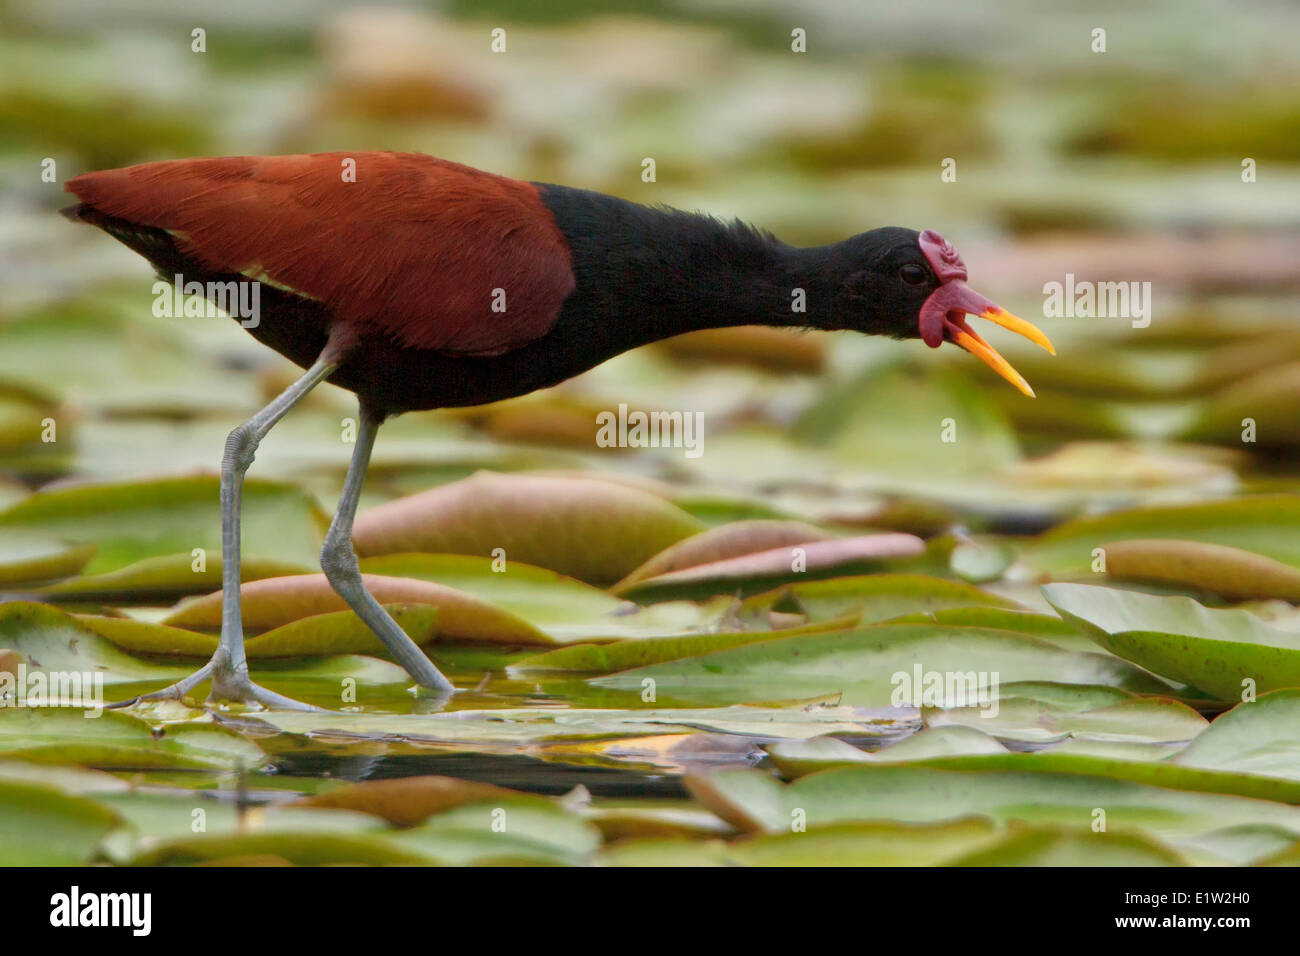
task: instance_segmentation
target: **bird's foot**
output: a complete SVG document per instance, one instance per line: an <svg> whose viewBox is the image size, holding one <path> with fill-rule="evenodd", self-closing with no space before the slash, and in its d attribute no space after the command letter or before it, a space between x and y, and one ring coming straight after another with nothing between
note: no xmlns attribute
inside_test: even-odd
<svg viewBox="0 0 1300 956"><path fill-rule="evenodd" d="M324 712L323 708L317 707L271 691L256 684L249 678L246 666L235 668L229 666L217 656L189 676L162 689L111 704L105 705L105 709L120 709L145 701L183 700L191 690L206 680L212 680L212 687L207 699L208 704L226 701L257 705L264 708L316 712Z"/></svg>

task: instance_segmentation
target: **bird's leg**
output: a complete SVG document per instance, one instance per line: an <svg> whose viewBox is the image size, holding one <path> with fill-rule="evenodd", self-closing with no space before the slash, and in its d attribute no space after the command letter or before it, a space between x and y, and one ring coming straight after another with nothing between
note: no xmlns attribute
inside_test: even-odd
<svg viewBox="0 0 1300 956"><path fill-rule="evenodd" d="M351 539L353 522L380 420L362 401L360 409L360 423L351 461L337 510L325 539L321 555L321 566L332 587L383 642L393 657L420 686L429 690L445 703L456 689L367 590L364 585Z"/></svg>
<svg viewBox="0 0 1300 956"><path fill-rule="evenodd" d="M127 706L141 700L182 698L203 680L212 679L209 700L231 700L255 702L268 706L298 709L313 709L304 704L257 686L249 678L242 630L240 556L240 521L243 479L260 442L275 424L314 387L335 371L340 363L337 351L328 347L315 364L299 379L249 420L232 431L227 439L221 470L222 568L222 627L218 647L211 660L192 675L163 689L111 706Z"/></svg>

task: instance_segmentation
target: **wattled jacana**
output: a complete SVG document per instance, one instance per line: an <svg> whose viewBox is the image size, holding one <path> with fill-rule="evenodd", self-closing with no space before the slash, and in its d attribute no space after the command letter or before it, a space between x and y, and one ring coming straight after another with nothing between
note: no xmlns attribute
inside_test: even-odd
<svg viewBox="0 0 1300 956"><path fill-rule="evenodd" d="M971 351L1023 392L1033 394L1025 380L966 324L967 312L991 320L1053 350L1043 333L968 288L963 260L935 231L877 228L832 245L797 249L747 225L636 203L585 190L513 180L421 154L363 152L167 161L84 174L66 184L81 202L64 213L98 226L149 260L167 282L178 275L201 284L260 281L260 314L250 333L307 370L304 376L228 436L221 472L223 617L219 646L212 660L193 675L148 697L179 697L210 677L212 698L302 706L251 683L244 651L240 602L240 505L243 476L268 430L314 386L326 380L358 394L361 421L344 490L322 551L321 566L333 586L419 684L445 698L455 688L364 588L351 541L351 528L377 428L386 417L403 411L488 403L558 383L626 350L687 331L750 324L840 330L922 339L933 348L948 340Z"/></svg>

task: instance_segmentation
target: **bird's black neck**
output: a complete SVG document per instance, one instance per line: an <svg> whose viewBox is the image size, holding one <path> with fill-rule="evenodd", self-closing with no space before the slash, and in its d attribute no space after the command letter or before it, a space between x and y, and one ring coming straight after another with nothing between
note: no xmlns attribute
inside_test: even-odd
<svg viewBox="0 0 1300 956"><path fill-rule="evenodd" d="M540 194L570 245L576 286L566 302L555 331L606 357L646 343L689 331L752 324L792 327L835 328L840 295L833 270L824 268L834 246L799 250L743 223L724 223L709 217L661 207L649 207L591 191L539 184Z"/></svg>

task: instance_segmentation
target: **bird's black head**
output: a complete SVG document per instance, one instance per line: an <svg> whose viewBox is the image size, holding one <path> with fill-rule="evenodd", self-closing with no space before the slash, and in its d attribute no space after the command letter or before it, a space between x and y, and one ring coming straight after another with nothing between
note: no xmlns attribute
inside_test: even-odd
<svg viewBox="0 0 1300 956"><path fill-rule="evenodd" d="M827 249L834 261L826 266L840 277L838 327L899 338L920 338L933 348L948 340L967 349L1028 395L1034 394L1024 379L964 321L968 313L990 320L1027 337L1054 354L1051 344L1039 330L968 287L966 267L957 251L934 230L921 232L899 227L885 227L862 233Z"/></svg>

